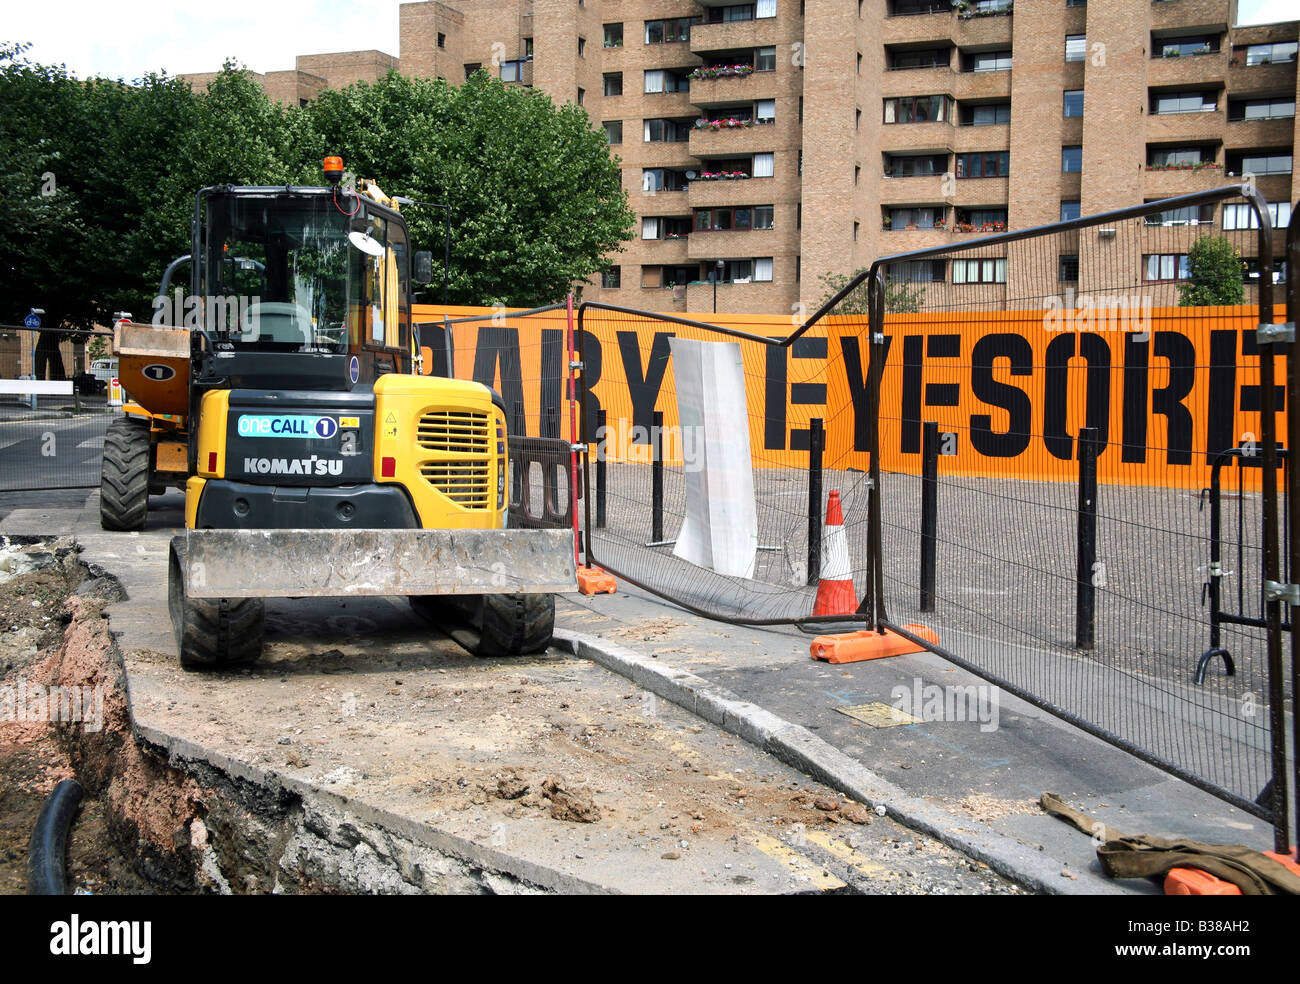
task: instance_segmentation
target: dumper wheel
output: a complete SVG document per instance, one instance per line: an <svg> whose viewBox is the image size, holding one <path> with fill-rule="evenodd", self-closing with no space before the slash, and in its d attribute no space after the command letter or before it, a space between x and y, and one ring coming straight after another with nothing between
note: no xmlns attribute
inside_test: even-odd
<svg viewBox="0 0 1300 984"><path fill-rule="evenodd" d="M554 625L554 596L550 594L499 594L493 595L435 596L411 596L409 600L415 611L436 624L443 625L450 619L468 623L469 632L459 628L443 628L452 638L479 657L521 656L543 651L551 642Z"/></svg>
<svg viewBox="0 0 1300 984"><path fill-rule="evenodd" d="M112 421L106 429L101 466L101 496L100 511L102 528L111 531L138 531L144 529L147 514L150 480L151 435L148 423L127 417Z"/></svg>
<svg viewBox="0 0 1300 984"><path fill-rule="evenodd" d="M173 540L170 552L168 594L170 614L182 666L190 670L217 670L250 665L261 656L264 629L265 607L262 598L193 598L186 593L182 564L184 545Z"/></svg>

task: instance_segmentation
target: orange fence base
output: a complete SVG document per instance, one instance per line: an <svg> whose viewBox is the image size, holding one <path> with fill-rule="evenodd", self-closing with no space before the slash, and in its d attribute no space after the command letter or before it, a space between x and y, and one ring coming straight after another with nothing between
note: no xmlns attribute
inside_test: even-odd
<svg viewBox="0 0 1300 984"><path fill-rule="evenodd" d="M1171 869L1166 876L1164 884L1165 895L1242 895L1242 891L1236 884L1219 878L1201 869L1180 867ZM1289 856L1266 850L1263 854L1280 862L1300 876L1300 865L1297 861L1295 850Z"/></svg>
<svg viewBox="0 0 1300 984"><path fill-rule="evenodd" d="M923 651L923 647L889 630L879 633L870 630L816 637L810 645L811 658L837 664L863 661ZM938 639L937 634L926 626L915 624L908 624L903 628L915 635L937 645Z"/></svg>
<svg viewBox="0 0 1300 984"><path fill-rule="evenodd" d="M579 589L582 594L589 595L600 593L616 593L616 581L613 575L594 567L578 566L577 571L577 578Z"/></svg>

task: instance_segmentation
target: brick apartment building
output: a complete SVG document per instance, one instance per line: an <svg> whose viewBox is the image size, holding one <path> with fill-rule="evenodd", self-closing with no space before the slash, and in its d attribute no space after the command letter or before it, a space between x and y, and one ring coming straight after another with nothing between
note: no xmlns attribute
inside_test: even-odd
<svg viewBox="0 0 1300 984"><path fill-rule="evenodd" d="M882 255L956 242L976 231L1026 227L1218 186L1251 172L1283 227L1289 219L1300 134L1296 127L1298 21L1238 28L1234 0L1022 0L904 0L431 0L400 5L400 61L376 51L298 57L296 71L268 73L263 82L274 98L308 100L323 88L380 76L390 68L458 83L478 69L583 106L607 133L638 221L635 236L592 297L651 310L705 312L717 311L792 313L812 308L823 294L822 273L849 273ZM980 297L1028 298L1086 285L1090 251L1105 250L1092 231L1056 258L1053 271L1018 269L1014 260L990 264L920 263L908 276L952 290L972 277L985 284ZM1175 281L1185 273L1185 251L1207 225L1229 233L1249 259L1256 249L1239 208L1213 205L1169 216L1137 233L1141 281Z"/></svg>

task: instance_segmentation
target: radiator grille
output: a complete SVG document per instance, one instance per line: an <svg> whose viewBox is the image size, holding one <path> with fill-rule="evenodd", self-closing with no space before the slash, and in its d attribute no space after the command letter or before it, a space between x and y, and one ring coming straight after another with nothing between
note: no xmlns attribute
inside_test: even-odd
<svg viewBox="0 0 1300 984"><path fill-rule="evenodd" d="M435 489L464 508L482 509L489 508L489 465L485 462L429 462L421 465L421 474Z"/></svg>
<svg viewBox="0 0 1300 984"><path fill-rule="evenodd" d="M417 427L417 442L424 451L447 457L421 463L420 474L433 488L456 504L467 509L488 509L492 507L490 481L490 456L492 420L489 414L470 410L431 410L421 415Z"/></svg>
<svg viewBox="0 0 1300 984"><path fill-rule="evenodd" d="M490 439L490 419L488 414L473 411L439 410L427 412L421 416L417 428L417 440L420 446L426 450L437 452L457 452L488 455Z"/></svg>

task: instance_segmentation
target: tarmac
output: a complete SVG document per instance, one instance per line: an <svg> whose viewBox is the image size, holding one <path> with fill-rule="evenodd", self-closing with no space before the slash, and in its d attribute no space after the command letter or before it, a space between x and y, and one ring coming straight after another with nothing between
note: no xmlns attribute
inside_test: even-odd
<svg viewBox="0 0 1300 984"><path fill-rule="evenodd" d="M1105 824L1108 833L1146 833L1271 849L1271 830L1265 823L1003 692L926 652L855 664L828 665L809 658L810 636L791 628L747 627L703 620L621 581L616 595L564 596L557 603L557 647L614 672L754 747L744 767L759 771L774 759L990 866L1025 887L1053 894L1160 894L1160 885L1144 881L1113 882L1099 868L1091 839L1037 808L1040 794L1053 791ZM180 497L168 497L159 525L138 536L99 532L96 492L83 501L10 498L0 504L0 533L72 532L84 546L83 558L120 576L131 600L108 610L123 652L167 653L175 649L165 615L165 552ZM497 856L449 820L433 831L488 864L526 870L525 881L560 891L635 891L645 885L644 861L614 842L576 854L572 844L541 845L511 859ZM238 747L204 746L178 734L163 697L178 671L147 658L126 664L139 735L175 756L202 757L308 796L335 796L312 777L241 761ZM892 711L904 694L921 697L929 686L984 688L981 720L932 720L918 700L905 720ZM426 828L427 818L414 819L399 789L363 796L365 810L405 829ZM762 879L790 876L790 860L755 849L745 855ZM698 879L682 880L676 890L700 890ZM724 880L709 890L734 891ZM359 793L341 799L352 810Z"/></svg>

